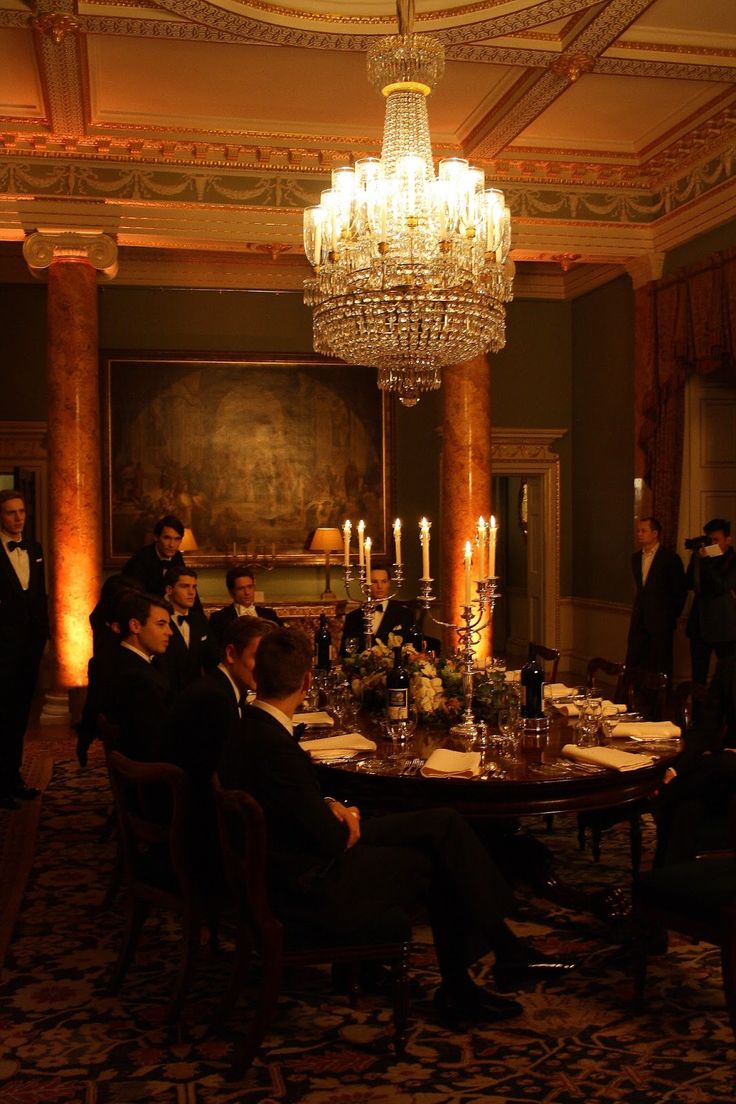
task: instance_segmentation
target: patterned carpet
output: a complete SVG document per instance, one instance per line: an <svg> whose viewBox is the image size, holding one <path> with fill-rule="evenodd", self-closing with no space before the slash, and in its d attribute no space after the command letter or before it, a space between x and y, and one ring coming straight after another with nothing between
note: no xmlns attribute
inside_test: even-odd
<svg viewBox="0 0 736 1104"><path fill-rule="evenodd" d="M113 843L99 840L109 798L100 756L95 752L85 773L73 762L58 762L43 804L36 857L6 962L0 1018L0 1098L4 1104L133 1104L240 1104L301 1101L310 1104L573 1104L596 1101L636 1104L733 1104L736 1048L725 1014L717 950L674 938L668 958L652 960L649 1009L639 1017L630 1010L630 961L626 946L595 920L521 894L521 916L515 927L546 950L569 950L580 959L580 969L560 983L522 993L525 1015L509 1024L460 1035L450 1034L432 1021L431 998L437 979L430 946L419 937L412 970L420 989L412 1001L412 1027L406 1058L396 1062L390 1044L390 1017L382 998L366 998L356 1012L330 990L328 972L316 968L292 976L261 1060L240 1086L224 1081L234 1037L247 1021L245 1006L222 1035L211 1035L204 1028L229 975L227 954L216 961L203 954L183 1026L169 1033L161 1021L176 959L176 924L162 917L151 922L119 999L106 995L102 984L116 952L121 929L121 907L102 913L99 906L112 862ZM619 883L626 868L627 834L615 831L606 836L601 865L577 852L572 824L559 817L548 840L567 879L585 887Z"/></svg>

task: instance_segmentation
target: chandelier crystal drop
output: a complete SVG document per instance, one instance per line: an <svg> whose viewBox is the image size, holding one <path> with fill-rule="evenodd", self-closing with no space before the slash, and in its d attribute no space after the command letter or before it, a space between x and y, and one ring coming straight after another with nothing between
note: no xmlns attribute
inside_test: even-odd
<svg viewBox="0 0 736 1104"><path fill-rule="evenodd" d="M304 248L315 275L305 282L304 302L313 309L314 350L356 364L377 366L379 388L397 392L403 405L414 406L423 392L439 388L441 367L469 360L487 351L498 352L505 344L505 303L511 300L514 266L510 258L510 214L501 190L485 187L484 173L459 157L442 160L434 173L426 99L444 71L444 47L429 35L406 33L379 39L368 51L368 77L387 99L381 159L366 157L332 171L331 187L322 193L320 203L304 211Z"/></svg>

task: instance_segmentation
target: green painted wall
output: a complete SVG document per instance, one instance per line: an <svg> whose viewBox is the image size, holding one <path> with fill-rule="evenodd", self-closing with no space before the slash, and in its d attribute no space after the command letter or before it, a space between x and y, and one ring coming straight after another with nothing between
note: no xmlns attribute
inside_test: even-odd
<svg viewBox="0 0 736 1104"><path fill-rule="evenodd" d="M45 285L39 283L26 285L0 285L0 396L0 420L43 421L47 416L47 403L45 374L47 330Z"/></svg>

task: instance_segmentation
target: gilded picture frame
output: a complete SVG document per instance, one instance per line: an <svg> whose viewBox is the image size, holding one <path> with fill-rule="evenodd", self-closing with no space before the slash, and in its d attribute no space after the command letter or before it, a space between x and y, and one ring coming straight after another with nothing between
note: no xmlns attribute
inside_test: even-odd
<svg viewBox="0 0 736 1104"><path fill-rule="evenodd" d="M375 368L350 366L311 355L136 352L103 352L102 357L104 500L104 561L107 568L119 569L133 552L150 540L156 519L171 512L188 528L186 561L200 566L222 566L238 560L275 555L284 565L321 563L322 555L306 552L310 536L317 526L342 526L345 519L364 519L377 559L385 556L390 535L393 435L390 403L377 386Z"/></svg>

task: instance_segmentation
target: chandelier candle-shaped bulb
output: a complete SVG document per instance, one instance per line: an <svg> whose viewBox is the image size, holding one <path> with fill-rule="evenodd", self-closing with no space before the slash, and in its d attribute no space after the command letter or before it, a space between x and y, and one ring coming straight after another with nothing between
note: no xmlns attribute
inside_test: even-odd
<svg viewBox="0 0 736 1104"><path fill-rule="evenodd" d="M431 523L424 516L419 523L420 535L420 541L422 552L422 572L421 581L428 581L431 579L430 570L430 535Z"/></svg>
<svg viewBox="0 0 736 1104"><path fill-rule="evenodd" d="M485 578L486 553L487 537L487 527L483 516L480 516L477 525L478 568L478 579L481 580Z"/></svg>
<svg viewBox="0 0 736 1104"><path fill-rule="evenodd" d="M372 540L369 536L365 538L364 545L365 564L366 576L367 581L370 582L371 570L371 558Z"/></svg>
<svg viewBox="0 0 736 1104"><path fill-rule="evenodd" d="M495 517L491 515L489 531L489 554L488 577L495 577L496 573L496 542L498 529L496 523Z"/></svg>
<svg viewBox="0 0 736 1104"><path fill-rule="evenodd" d="M352 526L349 519L344 522L343 531L344 555L344 566L347 567L350 565L350 550Z"/></svg>
<svg viewBox="0 0 736 1104"><path fill-rule="evenodd" d="M401 549L401 521L397 518L394 523L393 530L395 546L395 562L397 566L401 566L402 562Z"/></svg>
<svg viewBox="0 0 736 1104"><path fill-rule="evenodd" d="M465 605L470 606L472 602L472 546L469 540L465 544L465 554L464 558L465 564Z"/></svg>
<svg viewBox="0 0 736 1104"><path fill-rule="evenodd" d="M358 524L358 539L359 567L365 567L365 545L364 541L365 531L365 522L361 519Z"/></svg>

